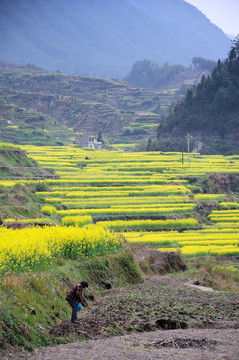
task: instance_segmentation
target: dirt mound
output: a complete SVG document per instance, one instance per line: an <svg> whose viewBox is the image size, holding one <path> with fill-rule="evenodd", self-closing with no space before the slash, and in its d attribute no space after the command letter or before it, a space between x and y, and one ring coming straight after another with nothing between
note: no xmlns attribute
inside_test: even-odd
<svg viewBox="0 0 239 360"><path fill-rule="evenodd" d="M180 253L172 252L163 252L150 250L148 251L142 251L135 254L135 258L139 265L142 270L146 273L152 272L158 274L164 275L171 272L178 271L176 272L185 271L187 267L186 263Z"/></svg>
<svg viewBox="0 0 239 360"><path fill-rule="evenodd" d="M58 326L54 327L49 331L50 335L57 337L64 337L68 335L68 334L79 337L83 339L91 339L95 338L94 334L95 335L99 333L97 326L94 322L90 321L86 324L84 322L84 328L79 325L83 325L83 323L79 324L72 324L72 323L68 321L64 321Z"/></svg>
<svg viewBox="0 0 239 360"><path fill-rule="evenodd" d="M239 175L233 174L212 174L209 179L210 187L210 191L208 192L215 193L222 193L235 192L239 192Z"/></svg>
<svg viewBox="0 0 239 360"><path fill-rule="evenodd" d="M194 211L202 216L208 217L207 216L214 210L218 210L220 209L220 205L215 201L209 202L205 202L201 201L195 206Z"/></svg>

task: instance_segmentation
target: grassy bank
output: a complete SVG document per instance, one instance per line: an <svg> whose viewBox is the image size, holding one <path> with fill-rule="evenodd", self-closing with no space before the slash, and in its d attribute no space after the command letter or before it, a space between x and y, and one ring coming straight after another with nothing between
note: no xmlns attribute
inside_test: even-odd
<svg viewBox="0 0 239 360"><path fill-rule="evenodd" d="M51 326L58 324L65 319L70 319L70 308L65 299L66 294L73 285L84 279L88 281L90 285L85 295L90 304L92 300L96 300L101 290L112 287L123 286L140 282L142 281L142 275L134 260L130 252L121 252L116 254L89 259L83 259L76 261L72 261L63 259L59 259L57 264L46 270L41 272L30 272L22 274L7 274L1 279L0 294L1 309L0 340L0 354L6 354L11 346L22 346L28 350L32 350L36 347L62 342L60 338L51 337L48 332ZM64 341L70 341L72 338L65 338Z"/></svg>
<svg viewBox="0 0 239 360"><path fill-rule="evenodd" d="M196 283L206 287L210 287L217 291L232 292L239 293L239 261L238 257L223 257L205 256L203 257L194 257L190 259L187 259L188 270L184 272L183 276L194 279Z"/></svg>

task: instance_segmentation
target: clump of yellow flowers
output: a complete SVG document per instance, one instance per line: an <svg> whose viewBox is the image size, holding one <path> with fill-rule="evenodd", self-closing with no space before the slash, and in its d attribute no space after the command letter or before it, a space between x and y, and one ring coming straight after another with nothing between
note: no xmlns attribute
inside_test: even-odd
<svg viewBox="0 0 239 360"><path fill-rule="evenodd" d="M14 230L1 227L0 230L0 273L4 273L8 271L24 271L37 269L52 263L58 258L74 259L82 257L89 257L117 251L122 248L122 243L120 235L109 231L109 230L97 225L89 225L82 228L74 227L47 226L43 227L34 227Z"/></svg>

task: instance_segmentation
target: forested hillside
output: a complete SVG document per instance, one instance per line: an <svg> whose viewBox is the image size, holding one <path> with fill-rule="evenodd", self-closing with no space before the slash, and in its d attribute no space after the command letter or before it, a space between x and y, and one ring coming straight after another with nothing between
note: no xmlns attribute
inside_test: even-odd
<svg viewBox="0 0 239 360"><path fill-rule="evenodd" d="M125 78L128 83L135 86L142 87L148 89L162 89L168 88L174 84L178 82L179 78L183 76L187 79L187 75L190 79L190 73L193 70L204 72L204 74L210 74L216 65L216 62L212 60L208 60L201 57L193 57L192 62L193 66L187 67L180 65L171 65L166 62L162 65L153 62L149 60L145 60L137 61L133 66L129 73Z"/></svg>
<svg viewBox="0 0 239 360"><path fill-rule="evenodd" d="M211 59L225 58L230 42L226 35L219 28L214 25L197 9L183 0L153 0L149 1L141 0L70 0L12 1L0 0L0 61L24 65L28 63L35 64L47 70L55 71L59 70L64 73L109 78L122 78L127 75L134 63L146 58L161 64L165 63L189 65L193 56L200 56Z"/></svg>
<svg viewBox="0 0 239 360"><path fill-rule="evenodd" d="M203 76L201 81L198 85L188 89L185 99L172 108L170 114L163 120L158 128L158 139L174 137L178 139L189 133L206 145L210 147L211 151L229 153L239 151L239 37L234 40L227 59L224 62L219 60L210 78Z"/></svg>

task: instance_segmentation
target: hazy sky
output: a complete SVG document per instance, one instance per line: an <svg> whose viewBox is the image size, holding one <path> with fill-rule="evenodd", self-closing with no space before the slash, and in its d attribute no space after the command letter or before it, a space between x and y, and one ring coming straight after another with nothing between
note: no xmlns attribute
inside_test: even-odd
<svg viewBox="0 0 239 360"><path fill-rule="evenodd" d="M239 0L184 0L193 5L206 15L209 20L213 23L222 29L226 34L237 35L239 34Z"/></svg>

